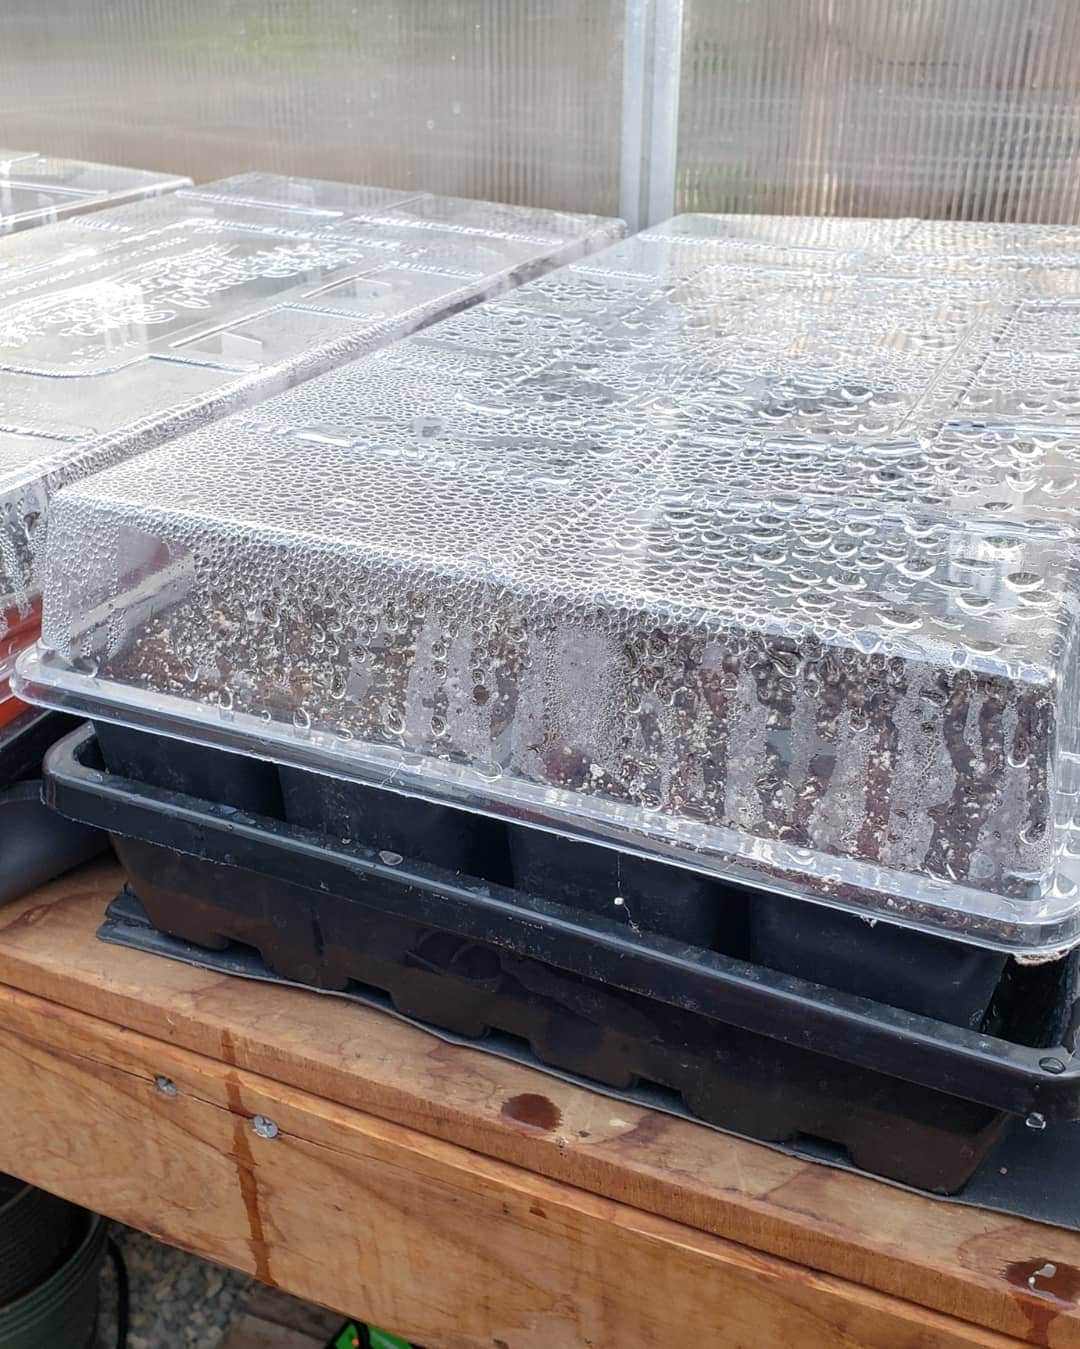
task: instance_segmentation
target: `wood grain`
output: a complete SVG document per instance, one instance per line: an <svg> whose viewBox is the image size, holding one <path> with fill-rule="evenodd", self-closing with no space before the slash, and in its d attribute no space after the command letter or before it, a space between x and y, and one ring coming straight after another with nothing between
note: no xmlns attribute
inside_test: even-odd
<svg viewBox="0 0 1080 1349"><path fill-rule="evenodd" d="M613 1349L686 1343L718 1347L798 1344L801 1349L1008 1345L1006 1337L629 1207L13 989L0 987L0 1066L5 1118L0 1134L0 1168L300 1295L394 1328L433 1349ZM256 1115L276 1121L276 1137L259 1136L251 1123Z"/></svg>
<svg viewBox="0 0 1080 1349"><path fill-rule="evenodd" d="M633 1108L473 1050L456 1048L378 1013L313 994L238 981L98 943L92 935L121 878L116 869L101 865L83 870L0 912L0 981L244 1070L250 1071L431 1136L773 1256L1034 1343L1080 1346L1080 1317L1075 1298L1035 1294L1007 1271L1053 1263L1062 1271L1080 1270L1080 1238L1075 1234L916 1196L889 1186L802 1162L679 1120ZM552 1103L552 1129L536 1129L515 1122L506 1102L531 1093Z"/></svg>

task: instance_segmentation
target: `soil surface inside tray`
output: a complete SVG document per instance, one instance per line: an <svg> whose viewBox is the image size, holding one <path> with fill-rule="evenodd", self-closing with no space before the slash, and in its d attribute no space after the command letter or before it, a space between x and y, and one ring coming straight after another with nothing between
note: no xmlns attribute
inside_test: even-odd
<svg viewBox="0 0 1080 1349"><path fill-rule="evenodd" d="M230 711L259 713L289 729L302 708L303 724L377 746L402 747L404 738L387 730L384 710L401 703L417 657L417 633L403 633L400 649L381 652L381 669L358 704L338 696L345 673L345 641L351 631L336 612L313 605L310 612L282 622L285 632L267 630L265 643L252 636L242 614L232 612L222 600L222 608L197 615L186 604L152 616L129 645L111 656L99 672L104 679L182 699L193 709L204 705L208 721L220 716L223 688L229 690ZM580 754L554 743L532 758L543 765L540 776L518 764L503 774L505 780L519 775L525 788L540 786L577 791L621 805L633 800L619 776L590 767ZM967 911L893 891L888 896L888 921L937 928L946 936L975 935L986 920ZM858 885L816 874L813 867L785 880L805 892L877 918L885 901ZM518 698L512 686L519 675L520 656L506 647L493 686L498 703ZM752 832L766 839L811 847L809 839L794 835L762 805L763 814ZM345 634L327 647L325 666L313 667L307 631L313 623L320 632L334 627ZM775 866L757 856L740 859L740 867L759 876L768 888L775 884ZM880 793L888 784L871 774L869 814L888 813ZM449 760L467 764L467 757L432 741L421 747L419 753L444 753ZM953 872L954 856L947 848L948 860L932 874L963 881L965 868ZM213 666L193 660L192 651L206 648L208 625L213 642ZM509 734L511 711L500 713L503 735ZM709 822L728 829L733 822L717 813ZM836 720L836 707L819 714ZM233 804L253 808L246 798ZM822 855L830 863L833 856L828 849ZM171 785L158 777L156 785ZM947 819L939 827L947 834Z"/></svg>

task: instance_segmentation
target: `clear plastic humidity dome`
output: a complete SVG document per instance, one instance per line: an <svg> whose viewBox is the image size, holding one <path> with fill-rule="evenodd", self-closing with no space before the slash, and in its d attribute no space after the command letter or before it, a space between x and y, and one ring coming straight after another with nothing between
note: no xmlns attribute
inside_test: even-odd
<svg viewBox="0 0 1080 1349"><path fill-rule="evenodd" d="M0 587L0 642L36 623L34 541L51 494L58 487L400 336L621 235L620 221L375 188L249 174L6 238L0 248Z"/></svg>
<svg viewBox="0 0 1080 1349"><path fill-rule="evenodd" d="M41 155L35 152L0 149L0 235L42 224L80 213L169 192L190 184L190 179L181 176Z"/></svg>
<svg viewBox="0 0 1080 1349"><path fill-rule="evenodd" d="M522 820L743 880L1018 950L1048 950L1080 940L1076 631L1080 439L1080 232L1040 227L685 216L60 494L50 534L43 647L20 665L28 697Z"/></svg>

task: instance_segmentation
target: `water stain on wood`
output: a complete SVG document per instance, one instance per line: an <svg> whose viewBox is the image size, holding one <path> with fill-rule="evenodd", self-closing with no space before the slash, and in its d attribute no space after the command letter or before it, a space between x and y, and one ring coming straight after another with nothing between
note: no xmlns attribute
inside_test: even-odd
<svg viewBox="0 0 1080 1349"><path fill-rule="evenodd" d="M504 1102L500 1114L503 1120L532 1132L550 1132L558 1126L562 1118L562 1113L555 1103L545 1096L534 1093L523 1093L510 1098Z"/></svg>
<svg viewBox="0 0 1080 1349"><path fill-rule="evenodd" d="M57 901L51 901L35 905L21 912L13 919L0 927L0 931L7 935L13 934L20 929L34 927L43 920L56 906Z"/></svg>
<svg viewBox="0 0 1080 1349"><path fill-rule="evenodd" d="M270 1270L269 1249L259 1207L259 1200L254 1158L251 1145L251 1121L243 1109L238 1082L230 1075L226 1082L226 1092L233 1119L233 1142L232 1157L236 1164L238 1180L249 1228L249 1242L256 1278L263 1283L276 1286Z"/></svg>
<svg viewBox="0 0 1080 1349"><path fill-rule="evenodd" d="M633 1126L624 1132L613 1135L613 1141L617 1140L620 1144L633 1143L648 1146L668 1131L672 1118L658 1111L645 1111Z"/></svg>
<svg viewBox="0 0 1080 1349"><path fill-rule="evenodd" d="M1032 1340L1038 1344L1048 1345L1051 1325L1061 1313L1075 1311L1080 1293L1080 1268L1051 1260L1030 1259L1011 1263L1004 1270L1005 1278L1011 1286L1020 1291L1015 1300L1030 1324Z"/></svg>
<svg viewBox="0 0 1080 1349"><path fill-rule="evenodd" d="M63 890L58 893L54 893L54 887L59 888L58 882L45 891L50 897L17 914L11 921L0 924L0 932L7 936L22 929L35 927L53 913L58 913L71 907L77 907L89 899L100 901L102 897L100 890L83 887L69 891ZM75 876L81 875L76 871Z"/></svg>

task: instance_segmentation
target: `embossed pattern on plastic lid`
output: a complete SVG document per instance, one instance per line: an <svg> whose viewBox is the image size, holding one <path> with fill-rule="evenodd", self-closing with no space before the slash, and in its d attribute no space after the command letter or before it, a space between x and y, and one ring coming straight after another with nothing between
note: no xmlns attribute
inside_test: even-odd
<svg viewBox="0 0 1080 1349"><path fill-rule="evenodd" d="M1080 535L1080 231L915 223L689 217L646 233L59 495L49 543L43 646L20 663L20 686L35 699L531 822L757 884L1009 949L1044 952L1080 941L1077 608Z"/></svg>
<svg viewBox="0 0 1080 1349"><path fill-rule="evenodd" d="M0 637L34 601L33 540L54 489L385 343L621 236L621 221L369 187L250 174L73 219L4 240L0 250L0 499L4 515L0 540Z"/></svg>
<svg viewBox="0 0 1080 1349"><path fill-rule="evenodd" d="M34 152L0 149L0 235L55 221L72 215L159 195L190 185L191 180L183 176L41 155Z"/></svg>

